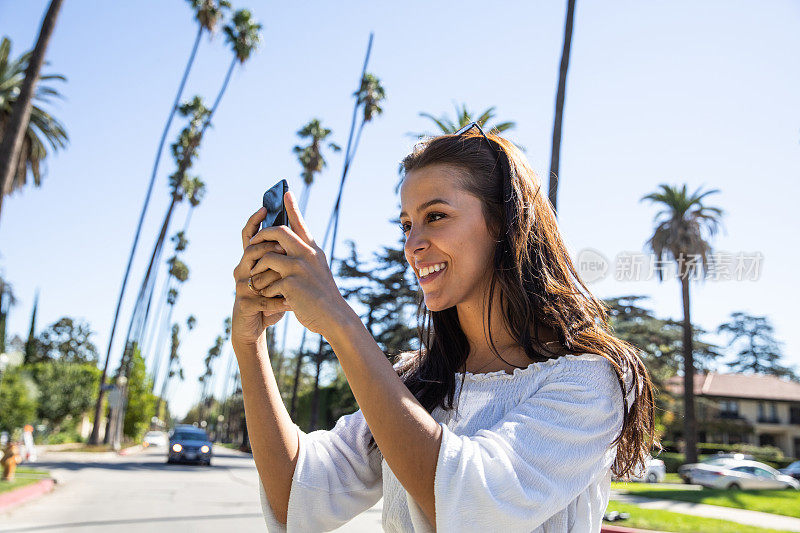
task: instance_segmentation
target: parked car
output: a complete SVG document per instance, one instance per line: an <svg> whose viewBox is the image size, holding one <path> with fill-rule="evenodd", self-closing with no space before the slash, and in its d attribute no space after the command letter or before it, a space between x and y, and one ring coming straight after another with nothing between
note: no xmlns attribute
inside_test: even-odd
<svg viewBox="0 0 800 533"><path fill-rule="evenodd" d="M196 462L201 464L210 465L213 453L213 444L206 432L202 429L189 425L179 425L174 428L169 437L168 458L167 463L186 462Z"/></svg>
<svg viewBox="0 0 800 533"><path fill-rule="evenodd" d="M732 460L722 464L699 464L690 473L692 483L698 484L708 488L725 489L800 489L800 482L790 476L783 474L767 465L756 461L744 460Z"/></svg>
<svg viewBox="0 0 800 533"><path fill-rule="evenodd" d="M695 469L704 465L715 466L721 466L733 461L750 460L754 460L753 456L748 454L734 453L719 453L703 460L699 463L693 463L681 465L678 469L678 474L685 483L693 483L691 476L692 473Z"/></svg>
<svg viewBox="0 0 800 533"><path fill-rule="evenodd" d="M145 434L143 441L143 447L149 447L151 446L156 447L160 447L168 445L168 437L164 432L160 431L150 431Z"/></svg>
<svg viewBox="0 0 800 533"><path fill-rule="evenodd" d="M646 482L651 483L658 483L663 482L666 476L666 470L664 462L661 460L648 457L645 462L645 468L630 475L630 481ZM614 481L619 481L619 478L614 477Z"/></svg>
<svg viewBox="0 0 800 533"><path fill-rule="evenodd" d="M796 479L800 480L800 461L795 461L786 467L779 470L782 474L791 476Z"/></svg>

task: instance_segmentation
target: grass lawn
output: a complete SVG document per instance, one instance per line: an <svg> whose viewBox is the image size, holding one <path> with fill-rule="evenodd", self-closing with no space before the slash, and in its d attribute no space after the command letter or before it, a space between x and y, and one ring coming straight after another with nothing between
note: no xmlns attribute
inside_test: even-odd
<svg viewBox="0 0 800 533"><path fill-rule="evenodd" d="M42 470L25 467L18 467L16 470L15 480L11 482L0 480L0 493L7 492L36 482L49 476L49 472Z"/></svg>
<svg viewBox="0 0 800 533"><path fill-rule="evenodd" d="M780 530L760 528L723 520L700 517L660 510L644 509L634 505L617 502L612 500L608 506L608 511L628 512L631 516L628 520L610 523L616 525L627 527L682 533L713 532L718 533L776 533Z"/></svg>
<svg viewBox="0 0 800 533"><path fill-rule="evenodd" d="M613 489L630 492L642 497L658 499L668 499L758 511L800 518L800 491L794 490L736 490L713 489L691 490L662 487L656 485L615 483Z"/></svg>
<svg viewBox="0 0 800 533"><path fill-rule="evenodd" d="M651 492L655 491L659 492L672 491L688 492L694 490L683 486L676 486L638 482L611 482L611 488L615 490L638 494L642 492Z"/></svg>

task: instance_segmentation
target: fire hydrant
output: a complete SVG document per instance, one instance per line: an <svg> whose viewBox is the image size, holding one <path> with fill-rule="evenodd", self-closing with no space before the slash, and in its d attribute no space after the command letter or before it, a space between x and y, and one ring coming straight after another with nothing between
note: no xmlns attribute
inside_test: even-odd
<svg viewBox="0 0 800 533"><path fill-rule="evenodd" d="M9 441L3 451L3 456L0 460L0 465L2 465L3 477L1 478L5 481L13 481L15 478L15 472L17 464L21 462L22 458L20 457L18 448L16 444Z"/></svg>

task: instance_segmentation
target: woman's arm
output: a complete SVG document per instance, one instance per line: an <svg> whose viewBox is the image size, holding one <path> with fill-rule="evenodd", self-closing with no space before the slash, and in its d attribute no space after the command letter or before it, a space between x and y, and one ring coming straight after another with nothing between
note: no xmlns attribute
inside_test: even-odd
<svg viewBox="0 0 800 533"><path fill-rule="evenodd" d="M433 484L442 433L441 427L410 392L359 318L341 295L330 270L326 256L311 236L292 193L288 191L284 196L290 226L275 226L262 229L246 242L251 247L272 241L279 243L286 255L267 250L248 272L261 295L268 298L282 296L285 300L285 309L293 311L296 317L306 328L325 337L336 354L371 432L384 458L394 474L425 513L430 523L435 524Z"/></svg>
<svg viewBox="0 0 800 533"><path fill-rule="evenodd" d="M284 525L287 521L288 504L293 475L297 461L299 441L297 429L283 403L271 366L264 336L262 335L257 344L233 345L239 365L247 427L254 460L268 501L277 519Z"/></svg>
<svg viewBox="0 0 800 533"><path fill-rule="evenodd" d="M340 363L356 400L383 456L393 473L424 512L430 524L435 525L434 479L442 436L442 428L411 393L399 377L391 364L352 308L345 304L342 315L336 322L336 327L325 335Z"/></svg>

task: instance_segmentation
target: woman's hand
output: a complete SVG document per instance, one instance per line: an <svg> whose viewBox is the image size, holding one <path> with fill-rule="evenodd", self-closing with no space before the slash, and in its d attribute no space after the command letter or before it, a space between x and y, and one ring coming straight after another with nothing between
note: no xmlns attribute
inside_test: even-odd
<svg viewBox="0 0 800 533"><path fill-rule="evenodd" d="M251 269L266 251L284 253L282 248L275 242L263 242L254 245L250 245L250 240L256 233L261 222L266 217L266 209L262 207L250 217L242 232L242 239L244 251L243 256L233 272L236 284L235 299L232 315L231 341L234 346L255 345L262 335L267 327L276 323L283 317L287 308L284 298L278 297L269 298L257 294L248 287Z"/></svg>
<svg viewBox="0 0 800 533"><path fill-rule="evenodd" d="M253 285L263 297L278 298L282 295L285 300L285 308L294 312L299 322L311 331L325 336L341 325L340 321L347 317L344 311L351 310L336 285L324 252L314 241L302 217L293 194L289 191L283 196L291 229L282 225L261 229L249 242L251 246L260 246L276 240L285 255L274 249L267 249L248 273L253 277Z"/></svg>

